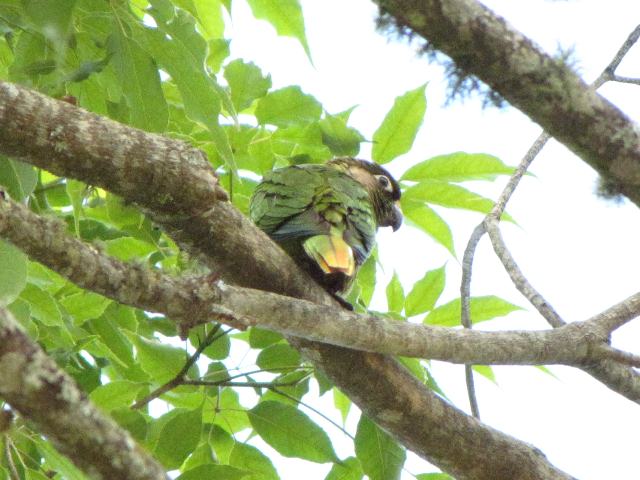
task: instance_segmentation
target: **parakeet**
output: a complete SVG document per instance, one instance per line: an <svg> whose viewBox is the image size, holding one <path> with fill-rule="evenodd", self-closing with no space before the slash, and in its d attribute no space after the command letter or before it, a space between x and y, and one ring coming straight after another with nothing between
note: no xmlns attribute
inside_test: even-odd
<svg viewBox="0 0 640 480"><path fill-rule="evenodd" d="M313 164L295 165L274 170L266 174L255 190L250 202L250 216L254 223L275 241L304 269L332 295L344 295L350 288L358 270L371 253L375 244L375 235L378 227L391 226L395 232L402 224L402 215L398 206L400 189L397 181L381 166L365 160L344 157L334 159L325 164Z"/></svg>

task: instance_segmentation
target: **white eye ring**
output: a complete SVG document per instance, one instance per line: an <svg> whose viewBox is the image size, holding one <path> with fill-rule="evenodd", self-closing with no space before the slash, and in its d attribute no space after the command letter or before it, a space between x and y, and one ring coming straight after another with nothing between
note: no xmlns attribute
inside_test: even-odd
<svg viewBox="0 0 640 480"><path fill-rule="evenodd" d="M389 179L386 175L375 175L376 178L379 185L386 191L390 193L392 192L393 188L391 183Z"/></svg>

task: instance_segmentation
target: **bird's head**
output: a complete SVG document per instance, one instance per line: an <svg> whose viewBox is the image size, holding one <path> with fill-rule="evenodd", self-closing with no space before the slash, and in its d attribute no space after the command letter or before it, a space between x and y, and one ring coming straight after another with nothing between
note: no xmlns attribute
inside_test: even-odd
<svg viewBox="0 0 640 480"><path fill-rule="evenodd" d="M340 157L332 160L328 163L343 170L365 187L369 194L374 210L378 226L391 226L395 232L401 226L403 219L399 206L399 202L401 194L400 188L398 183L387 170L375 163L361 159L357 159L350 157Z"/></svg>

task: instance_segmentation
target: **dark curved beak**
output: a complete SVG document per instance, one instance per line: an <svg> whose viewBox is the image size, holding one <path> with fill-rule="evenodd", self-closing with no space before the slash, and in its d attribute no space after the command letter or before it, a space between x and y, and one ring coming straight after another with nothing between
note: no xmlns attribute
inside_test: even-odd
<svg viewBox="0 0 640 480"><path fill-rule="evenodd" d="M398 230L402 224L403 220L403 216L399 206L398 202L396 202L393 207L390 217L390 221L389 225L392 227L394 232Z"/></svg>

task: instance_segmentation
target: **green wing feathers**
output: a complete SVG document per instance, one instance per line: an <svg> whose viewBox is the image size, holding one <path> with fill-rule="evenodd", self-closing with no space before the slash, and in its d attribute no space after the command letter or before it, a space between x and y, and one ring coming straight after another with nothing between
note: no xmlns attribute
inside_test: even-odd
<svg viewBox="0 0 640 480"><path fill-rule="evenodd" d="M250 203L250 215L254 223L283 247L293 258L301 263L310 259L319 269L322 274L339 273L352 278L361 264L366 260L374 246L377 226L368 194L364 187L346 174L327 165L304 165L283 168L267 173L256 189ZM297 257L304 255L306 260Z"/></svg>

